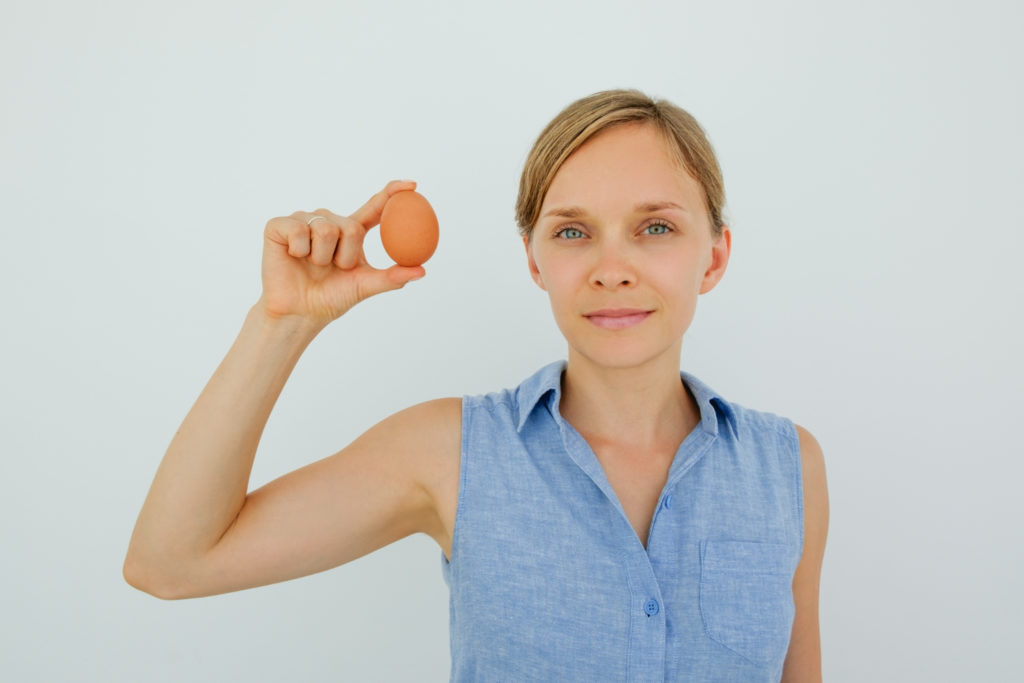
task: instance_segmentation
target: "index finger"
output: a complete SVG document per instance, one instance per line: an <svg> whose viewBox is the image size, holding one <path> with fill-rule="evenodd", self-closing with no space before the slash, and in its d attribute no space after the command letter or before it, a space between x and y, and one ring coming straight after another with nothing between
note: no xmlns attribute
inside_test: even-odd
<svg viewBox="0 0 1024 683"><path fill-rule="evenodd" d="M397 192L415 189L416 183L410 180L391 180L384 189L375 194L361 207L352 214L351 218L362 224L367 230L379 223L385 205L390 197Z"/></svg>

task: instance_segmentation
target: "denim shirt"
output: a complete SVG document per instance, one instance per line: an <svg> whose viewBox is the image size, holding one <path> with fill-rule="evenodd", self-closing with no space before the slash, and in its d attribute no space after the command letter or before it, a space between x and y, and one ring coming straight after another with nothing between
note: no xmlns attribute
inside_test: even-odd
<svg viewBox="0 0 1024 683"><path fill-rule="evenodd" d="M645 550L590 446L558 412L564 360L545 366L514 389L463 397L460 477L450 563L442 551L442 575L450 590L451 681L780 681L794 615L792 580L803 546L803 507L799 441L794 425L789 419L729 402L688 372L679 373L700 408L700 422L678 447L651 522Z"/></svg>

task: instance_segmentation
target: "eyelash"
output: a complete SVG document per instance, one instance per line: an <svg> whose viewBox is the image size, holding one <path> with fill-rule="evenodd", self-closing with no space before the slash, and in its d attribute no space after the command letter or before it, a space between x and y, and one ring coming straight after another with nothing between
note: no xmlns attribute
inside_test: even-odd
<svg viewBox="0 0 1024 683"><path fill-rule="evenodd" d="M675 228L665 221L660 219L655 219L643 226L642 231L656 225L662 226L666 228L665 232L656 234L660 235L675 231ZM553 237L558 238L567 230L579 230L582 234L583 230L575 225L571 224L571 225L561 227L554 233ZM580 238L572 238L576 240ZM565 239L569 238L561 238Z"/></svg>

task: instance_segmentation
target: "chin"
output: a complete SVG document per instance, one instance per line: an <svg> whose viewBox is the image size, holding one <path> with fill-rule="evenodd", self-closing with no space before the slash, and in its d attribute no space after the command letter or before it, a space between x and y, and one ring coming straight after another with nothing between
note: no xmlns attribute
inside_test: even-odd
<svg viewBox="0 0 1024 683"><path fill-rule="evenodd" d="M638 367L654 362L660 362L670 353L673 357L672 362L677 365L679 361L678 353L674 353L674 349L661 347L655 348L641 340L615 340L610 343L591 343L583 345L570 345L571 354L584 359L593 365L613 369L622 369Z"/></svg>

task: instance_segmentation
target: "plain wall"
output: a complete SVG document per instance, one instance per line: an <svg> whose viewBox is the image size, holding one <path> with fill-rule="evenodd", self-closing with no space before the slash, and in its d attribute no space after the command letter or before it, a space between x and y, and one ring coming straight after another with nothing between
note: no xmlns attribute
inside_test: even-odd
<svg viewBox="0 0 1024 683"><path fill-rule="evenodd" d="M349 214L392 178L414 178L441 218L441 242L423 280L365 302L326 329L301 358L267 425L251 478L252 488L336 451L383 417L418 401L510 387L566 351L543 293L530 281L512 214L522 162L543 125L569 102L598 90L631 86L688 108L706 128L723 167L734 252L724 281L702 299L683 348L682 366L737 403L790 417L816 435L825 453L832 513L819 598L826 681L991 681L1015 679L1022 628L1019 422L1022 406L1021 253L1024 246L1021 5L1009 2L555 3L291 2L6 2L0 13L0 158L2 361L0 677L9 681L444 680L448 674L448 609L439 548L427 536L413 536L347 565L304 579L211 598L166 603L129 587L120 574L128 539L158 463L181 421L233 341L259 292L262 230L270 217L323 207ZM388 263L374 234L366 247L371 263Z"/></svg>

